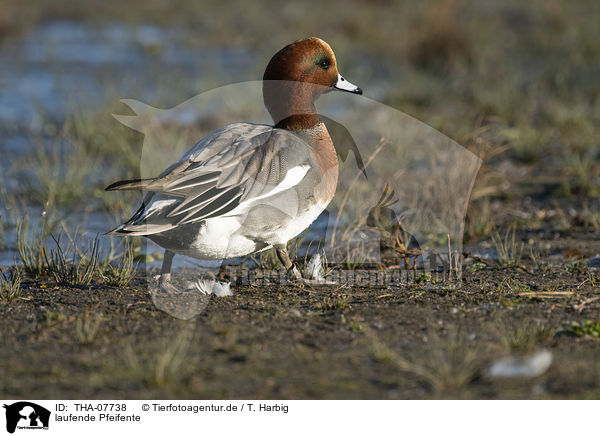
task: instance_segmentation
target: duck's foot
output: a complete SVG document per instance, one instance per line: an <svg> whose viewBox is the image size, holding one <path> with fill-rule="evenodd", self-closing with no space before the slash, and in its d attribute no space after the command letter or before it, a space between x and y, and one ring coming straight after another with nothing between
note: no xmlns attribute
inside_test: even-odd
<svg viewBox="0 0 600 436"><path fill-rule="evenodd" d="M164 294L174 295L185 294L191 294L195 293L200 296L206 296L212 294L220 297L233 295L230 282L223 282L215 280L212 278L203 279L199 278L193 279L190 281L179 281L175 282L172 280L171 273L165 273L154 277L158 286L157 290Z"/></svg>
<svg viewBox="0 0 600 436"><path fill-rule="evenodd" d="M157 308L176 318L187 320L191 319L196 316L204 310L211 300L211 296L196 287L193 283L180 279L177 275L171 278L169 273L155 276L149 285L149 289L153 302Z"/></svg>
<svg viewBox="0 0 600 436"><path fill-rule="evenodd" d="M158 282L160 287L169 287L167 286L171 285L171 273L162 273L164 274L160 274L158 278Z"/></svg>
<svg viewBox="0 0 600 436"><path fill-rule="evenodd" d="M171 295L174 294L178 294L181 292L174 284L172 280L171 273L164 273L154 277L155 283L157 284L156 291L157 291L163 294L167 294Z"/></svg>

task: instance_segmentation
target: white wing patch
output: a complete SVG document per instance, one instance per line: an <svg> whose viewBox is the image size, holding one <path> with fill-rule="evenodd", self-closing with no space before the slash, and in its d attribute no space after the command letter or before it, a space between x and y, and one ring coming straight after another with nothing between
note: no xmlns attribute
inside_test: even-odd
<svg viewBox="0 0 600 436"><path fill-rule="evenodd" d="M177 199L165 199L167 200L162 200L152 201L148 206L144 213L144 218L146 218L156 212L160 212L163 209L169 206L178 201Z"/></svg>
<svg viewBox="0 0 600 436"><path fill-rule="evenodd" d="M249 203L258 200L273 196L283 191L291 188L299 184L303 178L304 178L310 167L309 165L301 165L288 170L284 178L274 189L270 191L265 194L252 198L242 203Z"/></svg>

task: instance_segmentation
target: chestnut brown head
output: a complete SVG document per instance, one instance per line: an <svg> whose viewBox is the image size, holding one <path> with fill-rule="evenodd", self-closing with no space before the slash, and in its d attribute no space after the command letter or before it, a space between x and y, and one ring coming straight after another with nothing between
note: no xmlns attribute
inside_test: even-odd
<svg viewBox="0 0 600 436"><path fill-rule="evenodd" d="M329 45L323 40L314 37L297 41L283 48L273 56L268 64L263 77L263 96L265 105L273 117L276 123L289 116L315 113L314 102L322 93L334 90L340 90L357 94L363 94L361 89L347 81L339 74L335 54Z"/></svg>

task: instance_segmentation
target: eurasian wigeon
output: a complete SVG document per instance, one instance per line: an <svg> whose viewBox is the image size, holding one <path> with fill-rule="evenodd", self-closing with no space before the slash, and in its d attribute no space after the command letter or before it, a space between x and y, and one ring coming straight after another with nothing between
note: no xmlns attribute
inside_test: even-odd
<svg viewBox="0 0 600 436"><path fill-rule="evenodd" d="M287 242L301 233L320 215L332 199L336 190L338 175L338 160L329 132L317 112L314 103L321 94L335 89L362 95L362 90L344 79L339 73L334 53L328 44L319 38L307 38L288 45L275 54L268 64L263 77L263 97L265 106L274 120L274 126L246 123L229 124L207 135L156 178L122 181L109 185L106 190L142 189L148 191L142 205L132 218L108 233L113 235L146 236L166 249L160 276L166 280L170 275L172 260L176 253L206 260L219 260L247 255L274 247L282 264L294 279L303 278L289 257L286 246Z"/></svg>

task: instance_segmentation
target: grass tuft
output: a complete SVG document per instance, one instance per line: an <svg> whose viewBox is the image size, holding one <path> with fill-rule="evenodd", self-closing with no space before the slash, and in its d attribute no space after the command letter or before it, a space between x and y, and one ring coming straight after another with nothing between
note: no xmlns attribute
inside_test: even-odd
<svg viewBox="0 0 600 436"><path fill-rule="evenodd" d="M46 271L46 251L44 243L48 235L48 229L46 224L46 220L42 220L39 230L32 233L31 241L28 237L29 231L29 221L26 215L17 223L17 249L21 264L26 274L37 278L45 275Z"/></svg>
<svg viewBox="0 0 600 436"><path fill-rule="evenodd" d="M579 322L574 321L570 326L563 331L563 333L571 336L582 337L589 337L597 339L600 339L600 322L596 321L588 320L583 321Z"/></svg>
<svg viewBox="0 0 600 436"><path fill-rule="evenodd" d="M540 346L547 344L556 334L556 330L541 322L532 320L527 320L516 325L511 321L507 320L499 325L501 336L500 340L503 345L511 351L522 353L530 352Z"/></svg>
<svg viewBox="0 0 600 436"><path fill-rule="evenodd" d="M20 269L14 267L8 275L4 271L0 271L0 301L6 302L10 302L20 297L22 291L21 286L21 282L22 278L21 274Z"/></svg>
<svg viewBox="0 0 600 436"><path fill-rule="evenodd" d="M503 237L500 236L498 232L492 233L492 240L498 255L497 263L502 267L513 267L518 266L521 260L523 247L523 243L516 242L516 229L514 225L511 228L507 229Z"/></svg>
<svg viewBox="0 0 600 436"><path fill-rule="evenodd" d="M340 295L338 296L326 297L320 302L316 304L316 308L324 311L329 312L338 310L342 310L346 308L351 300L350 296L344 295Z"/></svg>
<svg viewBox="0 0 600 436"><path fill-rule="evenodd" d="M588 203L586 202L583 207L583 210L581 214L581 218L584 224L588 227L592 228L596 231L600 231L600 209L597 207L590 207Z"/></svg>
<svg viewBox="0 0 600 436"><path fill-rule="evenodd" d="M417 354L404 356L390 347L381 340L371 331L366 331L366 335L369 340L369 344L372 349L375 359L381 362L394 365L402 372L416 377L426 383L435 391L454 391L463 388L469 384L476 378L479 371L479 361L480 353L470 344L465 336L453 330L443 336L437 333L432 333L427 336L427 342L423 350Z"/></svg>
<svg viewBox="0 0 600 436"><path fill-rule="evenodd" d="M105 283L111 286L128 286L131 281L134 277L136 272L137 263L134 263L135 254L134 253L133 244L128 240L126 240L124 250L119 263L115 266L109 263L106 265L101 273L102 278Z"/></svg>
<svg viewBox="0 0 600 436"><path fill-rule="evenodd" d="M185 326L174 338L168 337L163 341L159 341L160 345L159 349L154 353L141 355L135 352L132 346L125 348L125 357L129 367L137 374L140 375L143 381L147 386L154 387L165 387L178 381L186 372L186 364L189 363L188 353L193 336L193 328L190 326Z"/></svg>
<svg viewBox="0 0 600 436"><path fill-rule="evenodd" d="M76 336L79 343L83 345L87 345L93 343L98 333L103 320L102 314L93 314L87 313L78 317L76 321Z"/></svg>
<svg viewBox="0 0 600 436"><path fill-rule="evenodd" d="M85 253L81 253L74 240L70 240L70 249L68 253L65 253L60 244L60 235L58 240L52 236L56 246L48 256L44 250L44 256L48 270L51 275L59 285L84 286L89 285L98 274L98 235L90 244L89 249Z"/></svg>

